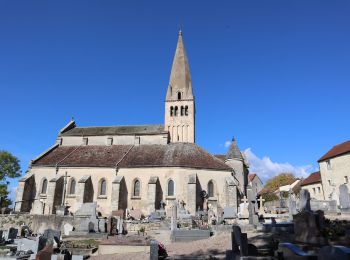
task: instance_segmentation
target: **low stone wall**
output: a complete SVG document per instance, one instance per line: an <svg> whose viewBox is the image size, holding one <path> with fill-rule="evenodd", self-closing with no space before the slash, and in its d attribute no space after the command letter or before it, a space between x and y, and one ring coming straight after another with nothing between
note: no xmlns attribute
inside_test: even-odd
<svg viewBox="0 0 350 260"><path fill-rule="evenodd" d="M30 227L31 227L33 218L31 215L27 214L3 214L5 215L0 215L0 229L5 230L10 229L8 228L12 227L16 228L20 230L22 225L26 225Z"/></svg>
<svg viewBox="0 0 350 260"><path fill-rule="evenodd" d="M130 232L136 232L140 230L142 226L144 228L146 232L152 230L158 230L160 226L160 222L156 222L142 223L138 223L128 222L126 223L126 227L129 233Z"/></svg>

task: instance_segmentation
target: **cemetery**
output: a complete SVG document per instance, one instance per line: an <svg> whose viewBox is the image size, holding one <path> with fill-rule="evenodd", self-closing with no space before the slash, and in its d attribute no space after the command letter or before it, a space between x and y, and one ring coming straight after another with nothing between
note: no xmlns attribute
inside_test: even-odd
<svg viewBox="0 0 350 260"><path fill-rule="evenodd" d="M0 259L102 259L112 256L116 259L128 259L128 255L136 257L131 259L180 259L188 257L194 259L350 259L350 223L349 218L350 200L346 185L340 187L340 206L329 202L325 208L323 201L318 205L316 201L310 199L308 190L301 190L299 198L289 194L283 210L275 213L263 204L265 199L253 197L249 186L246 195L242 200L238 212L233 208L224 208L220 214L215 214L210 206L206 205L203 210L198 209L195 216L189 214L184 201L175 201L169 211L162 207L148 216L144 216L141 211L132 209L114 211L108 218L99 216L96 203L84 203L74 215L32 215L13 212L1 215L0 246Z"/></svg>

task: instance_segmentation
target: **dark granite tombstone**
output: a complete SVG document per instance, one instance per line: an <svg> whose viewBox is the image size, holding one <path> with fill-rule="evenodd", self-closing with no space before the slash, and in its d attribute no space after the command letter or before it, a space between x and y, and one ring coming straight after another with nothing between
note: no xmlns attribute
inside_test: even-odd
<svg viewBox="0 0 350 260"><path fill-rule="evenodd" d="M18 229L11 227L8 231L6 240L13 240L17 238L18 230Z"/></svg>

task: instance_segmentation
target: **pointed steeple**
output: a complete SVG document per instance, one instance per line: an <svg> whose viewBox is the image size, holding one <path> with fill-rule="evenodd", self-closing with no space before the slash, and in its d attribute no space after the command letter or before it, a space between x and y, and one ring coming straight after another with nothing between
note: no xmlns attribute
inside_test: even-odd
<svg viewBox="0 0 350 260"><path fill-rule="evenodd" d="M179 33L177 45L175 55L173 61L172 68L170 76L169 84L166 97L166 100L178 100L178 93L181 92L181 99L193 99L193 94L192 85L189 67L188 61L183 41L182 31L180 29Z"/></svg>
<svg viewBox="0 0 350 260"><path fill-rule="evenodd" d="M231 144L227 153L226 158L227 159L233 159L244 160L244 159L240 150L233 136L231 143Z"/></svg>

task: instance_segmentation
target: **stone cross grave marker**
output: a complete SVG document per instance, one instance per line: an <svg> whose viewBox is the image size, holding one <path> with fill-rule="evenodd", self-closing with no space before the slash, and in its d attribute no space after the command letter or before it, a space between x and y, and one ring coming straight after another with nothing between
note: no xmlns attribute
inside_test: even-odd
<svg viewBox="0 0 350 260"><path fill-rule="evenodd" d="M340 208L341 210L345 209L350 211L350 201L349 192L348 188L346 184L343 184L339 186L339 198Z"/></svg>
<svg viewBox="0 0 350 260"><path fill-rule="evenodd" d="M264 215L265 213L263 203L263 202L266 200L261 197L263 196L260 196L258 200L259 202L259 209L258 213L261 215Z"/></svg>
<svg viewBox="0 0 350 260"><path fill-rule="evenodd" d="M247 218L249 217L248 204L248 200L246 196L245 195L241 201L242 203L243 201L243 207L241 207L240 214L241 212L241 217L243 218Z"/></svg>

